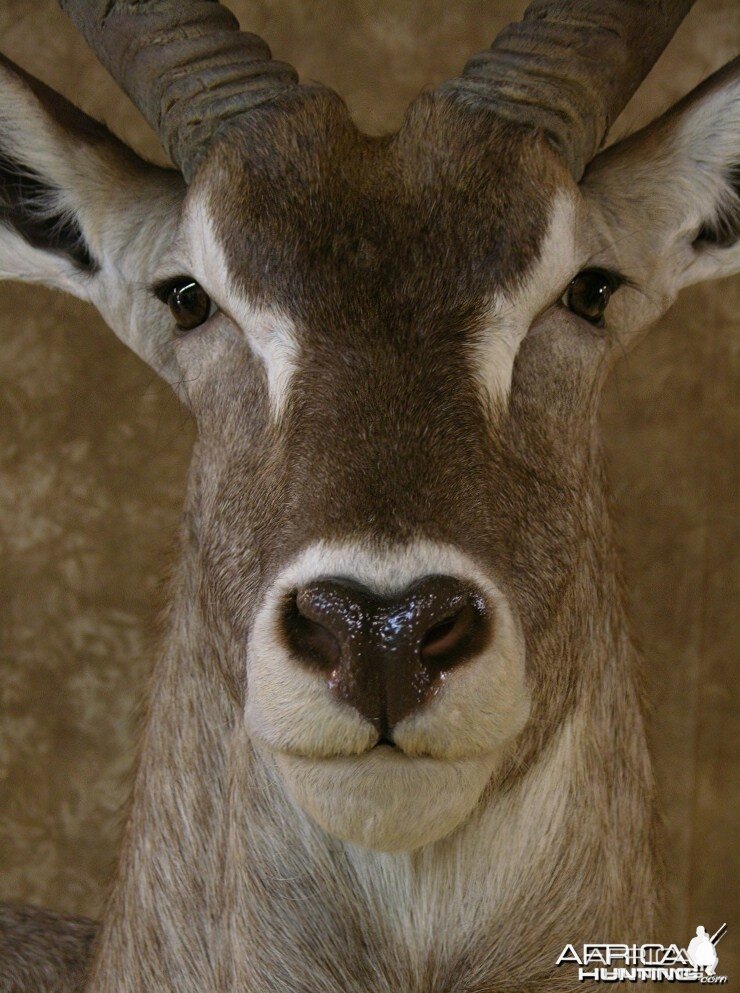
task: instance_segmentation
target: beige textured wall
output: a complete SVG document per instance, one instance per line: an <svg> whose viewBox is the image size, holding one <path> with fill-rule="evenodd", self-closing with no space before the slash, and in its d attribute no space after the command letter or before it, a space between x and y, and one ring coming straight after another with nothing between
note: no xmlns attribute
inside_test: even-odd
<svg viewBox="0 0 740 993"><path fill-rule="evenodd" d="M117 343L94 312L73 300L39 289L6 284L0 287L0 694L0 894L96 916L114 857L134 744L135 711L144 688L193 430L187 416L140 362ZM604 420L636 630L644 648L655 712L651 727L667 836L670 937L682 943L699 922L712 929L729 919L731 930L722 947L722 971L729 971L739 918L735 910L738 791L737 725L732 702L734 539L733 502L736 478L733 343L740 301L738 280L688 290L638 351L620 365L606 393ZM232 0L243 25L266 36L278 55L295 63L304 78L319 78L343 92L361 125L375 131L397 126L404 106L422 87L455 74L470 53L486 46L500 26L519 15L525 4L511 0ZM0 49L113 127L149 156L161 155L147 127L88 52L51 0L5 0L0 11ZM739 43L736 0L701 0L617 128L647 121L733 54Z"/></svg>

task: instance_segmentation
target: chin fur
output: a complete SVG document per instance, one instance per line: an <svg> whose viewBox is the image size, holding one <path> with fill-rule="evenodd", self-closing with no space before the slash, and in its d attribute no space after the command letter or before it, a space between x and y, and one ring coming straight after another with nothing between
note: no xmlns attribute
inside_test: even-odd
<svg viewBox="0 0 740 993"><path fill-rule="evenodd" d="M294 802L323 829L340 839L381 852L401 852L415 850L439 840L452 832L470 816L498 763L498 755L490 754L452 761L411 757L389 747L380 746L360 757L317 759L281 754L275 757L277 767Z"/></svg>

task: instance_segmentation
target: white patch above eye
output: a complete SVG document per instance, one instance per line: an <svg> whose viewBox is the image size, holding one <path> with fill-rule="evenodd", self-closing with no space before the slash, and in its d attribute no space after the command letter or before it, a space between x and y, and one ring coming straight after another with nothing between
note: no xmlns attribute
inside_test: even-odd
<svg viewBox="0 0 740 993"><path fill-rule="evenodd" d="M243 305L234 315L245 334L252 349L263 362L267 375L270 398L275 416L280 416L286 404L293 375L296 369L298 346L294 325L290 318L275 309L256 309Z"/></svg>
<svg viewBox="0 0 740 993"><path fill-rule="evenodd" d="M266 372L269 394L274 416L279 418L285 407L289 394L291 380L297 367L298 341L295 325L289 316L276 307L256 306L241 293L235 285L221 244L216 234L213 223L204 204L196 200L189 205L183 223L181 235L182 241L179 264L198 281L220 309L238 325L252 350L261 359Z"/></svg>
<svg viewBox="0 0 740 993"><path fill-rule="evenodd" d="M514 364L520 345L533 321L542 310L554 300L578 267L578 254L576 246L576 199L563 192L554 201L550 218L537 258L530 268L524 280L514 292L507 294L499 293L492 298L485 324L471 350L471 364L492 410L504 408L508 401Z"/></svg>
<svg viewBox="0 0 740 993"><path fill-rule="evenodd" d="M520 344L537 314L552 301L576 269L576 200L565 192L554 199L550 218L538 255L519 287L511 294L497 294L491 301L488 319L471 350L473 370L492 409L507 405L513 368ZM278 419L285 407L298 361L299 344L295 326L288 315L276 308L254 306L234 284L224 252L207 209L202 202L195 200L188 206L182 230L181 264L203 287L242 330L251 348L264 364L274 416Z"/></svg>

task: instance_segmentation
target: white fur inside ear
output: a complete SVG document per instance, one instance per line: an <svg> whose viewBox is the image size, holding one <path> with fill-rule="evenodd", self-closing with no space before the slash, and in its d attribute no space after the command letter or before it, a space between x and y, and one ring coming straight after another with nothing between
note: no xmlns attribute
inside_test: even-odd
<svg viewBox="0 0 740 993"><path fill-rule="evenodd" d="M79 230L81 239L95 262L95 271L78 265L60 251L29 244L9 223L0 225L0 278L42 283L93 303L119 338L176 388L179 376L171 350L172 333L170 316L149 290L158 262L169 253L175 238L184 191L183 179L176 172L149 166L101 129L99 140L89 143L59 122L44 108L28 85L10 69L0 66L0 154L33 182L29 211L52 224L62 221Z"/></svg>
<svg viewBox="0 0 740 993"><path fill-rule="evenodd" d="M682 287L740 271L740 241L725 246L697 238L703 228L710 228L731 211L737 219L740 208L732 181L740 160L740 74L721 71L675 109L634 136L607 149L592 162L581 184L599 264L610 266L631 278L638 290L622 289L610 309L618 318L617 331L630 335L663 314Z"/></svg>
<svg viewBox="0 0 740 993"><path fill-rule="evenodd" d="M32 283L37 283L58 289L85 300L90 300L90 278L69 260L59 253L42 251L30 245L27 241L8 226L0 224L0 279L9 279Z"/></svg>
<svg viewBox="0 0 740 993"><path fill-rule="evenodd" d="M75 156L73 144L49 116L43 111L34 95L22 80L9 70L0 65L0 154L16 168L20 176L27 175L42 184L27 207L39 219L73 218L75 214L73 188L78 177L71 161ZM0 278L43 284L69 293L84 299L89 299L89 277L62 254L37 248L31 245L7 224L0 224Z"/></svg>
<svg viewBox="0 0 740 993"><path fill-rule="evenodd" d="M693 188L697 195L697 210L708 221L738 193L731 187L731 174L740 168L740 68L735 79L728 84L707 95L679 119L675 133L673 155L678 169L686 173L679 182Z"/></svg>

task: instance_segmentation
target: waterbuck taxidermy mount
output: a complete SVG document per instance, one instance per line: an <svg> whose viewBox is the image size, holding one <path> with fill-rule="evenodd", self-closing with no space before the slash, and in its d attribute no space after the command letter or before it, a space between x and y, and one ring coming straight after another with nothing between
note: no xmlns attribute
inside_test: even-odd
<svg viewBox="0 0 740 993"><path fill-rule="evenodd" d="M718 72L650 126L600 153L603 137L692 6L689 0L537 0L459 75L413 101L397 134L373 138L358 131L339 96L319 84L306 85L215 0L62 0L62 7L157 132L177 170L153 167L45 85L5 59L0 66L0 275L55 286L94 304L119 337L172 386L198 423L165 644L155 667L118 873L100 926L14 905L0 911L0 990L108 993L550 993L582 987L554 963L565 942L650 938L655 895L653 785L617 561L613 549L596 423L600 390L614 360L668 307L682 287L739 269L740 70L737 61Z"/></svg>

